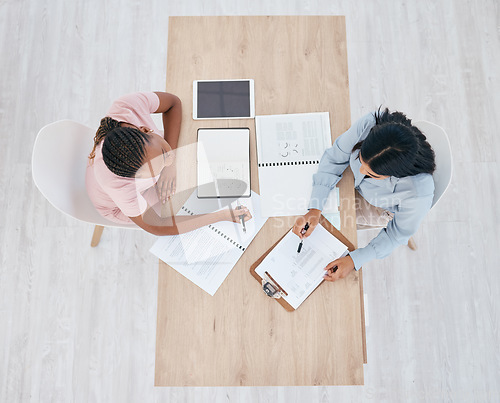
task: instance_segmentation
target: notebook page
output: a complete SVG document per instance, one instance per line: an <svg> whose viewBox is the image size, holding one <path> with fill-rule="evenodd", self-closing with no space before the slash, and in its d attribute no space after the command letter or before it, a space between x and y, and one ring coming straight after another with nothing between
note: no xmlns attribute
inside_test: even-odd
<svg viewBox="0 0 500 403"><path fill-rule="evenodd" d="M306 214L312 190L312 176L316 173L321 157L326 149L331 146L330 124L328 112L313 113L257 116L256 121L256 130L258 161L259 187L261 198L262 215L266 217L290 216ZM336 213L338 209L338 199L336 191L332 191L323 209L326 214Z"/></svg>

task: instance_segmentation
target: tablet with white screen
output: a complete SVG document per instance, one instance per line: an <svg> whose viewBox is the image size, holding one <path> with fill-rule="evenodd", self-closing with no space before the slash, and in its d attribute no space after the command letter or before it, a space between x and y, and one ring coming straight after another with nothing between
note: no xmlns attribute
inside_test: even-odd
<svg viewBox="0 0 500 403"><path fill-rule="evenodd" d="M197 120L206 119L246 119L255 117L254 82L252 79L236 79L232 80L197 80L193 82L193 119Z"/></svg>
<svg viewBox="0 0 500 403"><path fill-rule="evenodd" d="M250 128L200 128L198 131L197 154L198 198L250 197L251 193L250 174Z"/></svg>

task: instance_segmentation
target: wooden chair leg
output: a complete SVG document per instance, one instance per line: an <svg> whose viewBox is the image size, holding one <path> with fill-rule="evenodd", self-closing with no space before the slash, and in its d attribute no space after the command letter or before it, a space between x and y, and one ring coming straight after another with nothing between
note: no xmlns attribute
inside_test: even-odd
<svg viewBox="0 0 500 403"><path fill-rule="evenodd" d="M101 236L103 232L104 228L104 226L96 225L94 230L93 235L91 242L91 247L95 247L99 244Z"/></svg>
<svg viewBox="0 0 500 403"><path fill-rule="evenodd" d="M417 250L417 246L413 238L410 238L407 245L410 249L414 251Z"/></svg>

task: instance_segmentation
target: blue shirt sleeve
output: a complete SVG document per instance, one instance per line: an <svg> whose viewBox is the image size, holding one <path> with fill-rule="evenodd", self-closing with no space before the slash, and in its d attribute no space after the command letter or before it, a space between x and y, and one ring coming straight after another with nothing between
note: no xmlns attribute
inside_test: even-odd
<svg viewBox="0 0 500 403"><path fill-rule="evenodd" d="M360 141L365 138L375 123L374 115L371 113L364 116L357 121L345 132L335 140L334 145L325 151L319 164L317 173L313 175L313 187L309 204L309 209L315 209L322 210L330 192L342 177L343 172L347 168L353 147Z"/></svg>
<svg viewBox="0 0 500 403"><path fill-rule="evenodd" d="M388 224L386 228L382 229L376 237L365 247L357 249L349 254L353 260L356 270L358 270L367 262L375 258L380 259L387 256L398 246L407 244L409 239L417 230L421 222L430 209L432 204L434 189L434 183L431 175L427 174L416 175L415 180L420 182L419 189L413 197L409 197L402 201L397 207L393 218Z"/></svg>

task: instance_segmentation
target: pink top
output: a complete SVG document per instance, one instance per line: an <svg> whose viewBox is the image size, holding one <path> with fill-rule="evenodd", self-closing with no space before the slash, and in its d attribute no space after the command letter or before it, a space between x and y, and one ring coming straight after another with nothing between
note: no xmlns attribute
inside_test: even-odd
<svg viewBox="0 0 500 403"><path fill-rule="evenodd" d="M156 197L153 187L159 177L142 179L121 177L111 172L104 163L102 155L102 148L103 140L96 148L94 161L88 164L86 172L86 186L89 197L100 214L110 221L121 223L131 223L130 217L135 217L144 213L147 208L148 204L153 205ZM135 93L122 96L113 103L106 115L118 121L132 124L139 127L144 125L163 137L163 133L157 128L150 115L158 110L160 102L158 96L154 93Z"/></svg>

